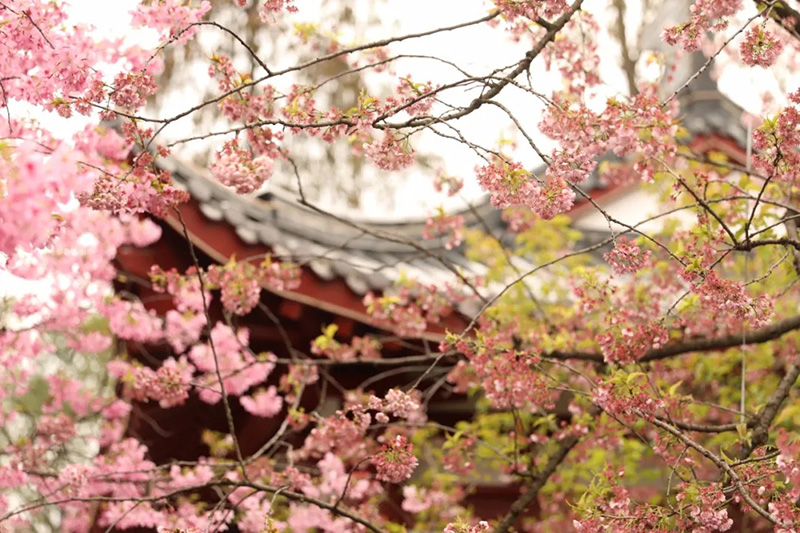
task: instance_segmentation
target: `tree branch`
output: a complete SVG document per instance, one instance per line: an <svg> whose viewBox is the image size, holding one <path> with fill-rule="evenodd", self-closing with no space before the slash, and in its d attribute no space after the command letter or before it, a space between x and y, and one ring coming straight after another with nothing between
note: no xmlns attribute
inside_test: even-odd
<svg viewBox="0 0 800 533"><path fill-rule="evenodd" d="M744 447L740 456L740 460L746 459L753 451L767 442L770 427L778 413L782 404L788 396L792 387L800 375L800 365L793 363L789 368L765 406L756 416L753 421L753 432L748 446Z"/></svg>
<svg viewBox="0 0 800 533"><path fill-rule="evenodd" d="M789 332L800 329L800 315L771 324L763 328L741 334L720 337L702 338L692 339L667 345L661 348L649 350L638 362L649 362L663 359L692 352L697 352L721 350L738 346L765 343L779 338ZM581 360L601 363L605 360L600 353L554 351L542 356L562 360Z"/></svg>
<svg viewBox="0 0 800 533"><path fill-rule="evenodd" d="M506 515L495 529L495 533L507 533L519 517L537 497L539 492L551 476L561 464L574 446L579 442L579 438L575 436L571 436L562 441L557 451L549 460L541 472L536 476L528 487L526 492L521 495L518 499L514 501Z"/></svg>
<svg viewBox="0 0 800 533"><path fill-rule="evenodd" d="M697 451L712 462L727 474L731 480L733 485L746 503L761 516L768 520L771 524L776 524L775 519L771 516L769 512L756 502L750 495L738 475L728 463L706 448L693 440L671 425L656 419L650 419L650 423L666 431L676 437L684 443Z"/></svg>

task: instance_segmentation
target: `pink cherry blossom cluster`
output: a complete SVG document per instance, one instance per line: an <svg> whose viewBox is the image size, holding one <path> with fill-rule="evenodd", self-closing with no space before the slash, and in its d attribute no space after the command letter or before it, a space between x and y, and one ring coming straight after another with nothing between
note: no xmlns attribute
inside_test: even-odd
<svg viewBox="0 0 800 533"><path fill-rule="evenodd" d="M198 341L207 323L205 316L201 311L189 310L182 312L175 310L169 310L165 316L164 329L165 337L177 354L184 353L187 349Z"/></svg>
<svg viewBox="0 0 800 533"><path fill-rule="evenodd" d="M102 173L95 179L93 190L81 192L77 195L82 204L95 210L104 210L114 213L142 213L147 212L162 216L172 207L188 200L190 194L173 186L170 172L161 170L153 170L154 157L148 153L140 153L135 158L133 168L125 173ZM130 130L126 134L126 140L130 140Z"/></svg>
<svg viewBox="0 0 800 533"><path fill-rule="evenodd" d="M433 285L426 285L405 280L399 283L392 294L379 297L370 292L362 299L368 313L377 325L391 329L400 335L411 336L418 335L425 331L428 325L437 323L441 318L449 315L452 311L451 302Z"/></svg>
<svg viewBox="0 0 800 533"><path fill-rule="evenodd" d="M65 413L59 413L54 415L45 415L38 419L36 423L36 432L44 437L51 445L64 444L76 436L77 432L76 425L69 415Z"/></svg>
<svg viewBox="0 0 800 533"><path fill-rule="evenodd" d="M77 495L80 491L87 483L90 470L89 466L73 464L66 467L59 473L58 480L62 487L62 491L68 495Z"/></svg>
<svg viewBox="0 0 800 533"><path fill-rule="evenodd" d="M280 291L291 291L297 289L301 283L301 276L302 272L298 265L290 262L274 260L271 256L267 256L259 266L259 275L264 285L273 290Z"/></svg>
<svg viewBox="0 0 800 533"><path fill-rule="evenodd" d="M297 395L301 394L305 387L312 385L319 381L319 369L313 365L297 365L288 365L288 372L282 375L279 381L279 385L278 390L285 393L285 399L287 403L295 403Z"/></svg>
<svg viewBox="0 0 800 533"><path fill-rule="evenodd" d="M595 483L599 484L598 491L599 501L594 505L590 515L580 520L574 520L572 525L576 531L583 533L599 533L610 530L631 533L638 531L660 531L659 524L663 522L663 518L656 508L641 504L634 500L633 491L620 484L625 475L624 469L616 470L608 465L601 475L596 476ZM709 533L714 530L701 530Z"/></svg>
<svg viewBox="0 0 800 533"><path fill-rule="evenodd" d="M511 352L503 352L493 355L484 354L470 359L481 378L483 389L492 406L498 409L527 408L534 410L540 408L546 408L552 405L552 396L543 374L535 370L536 358L523 354Z"/></svg>
<svg viewBox="0 0 800 533"><path fill-rule="evenodd" d="M623 236L616 239L613 250L605 254L604 258L609 264L615 274L619 275L635 273L647 264L650 256L650 251L644 251L633 241L629 241Z"/></svg>
<svg viewBox="0 0 800 533"><path fill-rule="evenodd" d="M692 290L700 297L700 301L706 310L716 314L717 318L726 317L733 319L741 323L748 323L753 327L762 327L767 324L773 313L772 298L765 294L761 294L754 298L748 294L744 283L738 281L722 279L716 271L709 271L702 280L697 280L692 283Z"/></svg>
<svg viewBox="0 0 800 533"><path fill-rule="evenodd" d="M235 141L230 141L225 144L210 167L211 172L222 184L234 188L239 195L249 193L260 189L273 173L274 165L273 160L265 154L253 158L247 150L241 149Z"/></svg>
<svg viewBox="0 0 800 533"><path fill-rule="evenodd" d="M542 18L547 19L551 19L560 15L570 8L566 0L495 0L494 3L499 12L507 19L512 20L518 17L525 17L532 20L536 20Z"/></svg>
<svg viewBox="0 0 800 533"><path fill-rule="evenodd" d="M680 44L685 51L692 52L700 48L702 38L710 31L717 32L725 28L728 24L724 17L729 17L737 13L742 8L742 0L698 0L690 7L691 17L689 21L670 28L665 28L662 37L670 45Z"/></svg>
<svg viewBox="0 0 800 533"><path fill-rule="evenodd" d="M800 145L800 111L794 106L789 105L785 108L774 118L766 120L764 124L753 132L753 146L756 151L752 157L753 165L762 172L778 181L794 183L800 182L800 155L797 149Z"/></svg>
<svg viewBox="0 0 800 533"><path fill-rule="evenodd" d="M93 176L78 170L78 159L65 143L49 156L42 155L34 142L21 144L15 151L13 158L0 157L0 174L3 178L0 200L0 251L10 256L18 247L28 250L45 245L59 226L59 219L54 215L61 211L61 205L69 201L70 189L78 193L91 189Z"/></svg>
<svg viewBox="0 0 800 533"><path fill-rule="evenodd" d="M665 400L653 398L651 394L635 384L621 383L613 383L608 381L599 384L594 392L593 402L606 412L627 421L633 422L644 417L648 419L653 418L665 407Z"/></svg>
<svg viewBox="0 0 800 533"><path fill-rule="evenodd" d="M400 79L396 91L399 98L392 96L388 97L386 101L386 105L402 110L412 116L428 115L435 101L432 93L436 88L431 82L419 83L414 82L410 76Z"/></svg>
<svg viewBox="0 0 800 533"><path fill-rule="evenodd" d="M292 12L297 12L297 7L293 5L294 0L265 0L259 11L259 16L261 21L266 24L270 23L275 15L283 11Z"/></svg>
<svg viewBox="0 0 800 533"><path fill-rule="evenodd" d="M624 321L622 317L616 316L609 319L610 327L606 332L597 336L597 341L601 348L605 361L611 363L630 364L635 362L644 355L648 350L657 349L665 345L669 339L667 329L660 323L631 324Z"/></svg>
<svg viewBox="0 0 800 533"><path fill-rule="evenodd" d="M217 404L221 399L220 383L216 372L217 366L223 377L223 385L227 394L234 395L242 395L253 386L263 383L274 368L273 355L256 356L247 349L249 333L245 328L236 331L219 321L211 331L210 335L213 342L213 347L209 344L196 344L189 352L189 358L201 374L196 380L200 385L198 393L200 399L209 404Z"/></svg>
<svg viewBox="0 0 800 533"><path fill-rule="evenodd" d="M145 343L155 342L163 338L163 321L154 310L147 310L140 301L126 301L115 297L102 303L98 310L109 320L109 327L114 334L122 339Z"/></svg>
<svg viewBox="0 0 800 533"><path fill-rule="evenodd" d="M419 462L417 458L413 455L413 446L403 435L397 435L386 442L379 453L372 457L372 462L377 471L376 478L381 481L385 481L391 483L400 483L411 477Z"/></svg>
<svg viewBox="0 0 800 533"><path fill-rule="evenodd" d="M528 206L542 218L548 220L563 212L567 211L572 207L575 197L574 193L561 177L557 176L541 185L534 180L533 176L516 162L503 162L476 168L477 176L480 185L491 194L491 201L494 206L500 208L505 208L513 206Z"/></svg>
<svg viewBox="0 0 800 533"><path fill-rule="evenodd" d="M604 109L598 113L581 104L577 104L556 96L539 125L542 132L560 143L560 148L554 150L551 163L548 168L548 177L559 178L570 183L578 184L590 176L597 166L596 159L610 150L618 157L630 155L635 157L634 170L639 173L640 179L650 181L658 167L653 160L657 158L671 159L676 150L675 144L677 105L675 100L665 107L660 104L656 85L639 87L641 91L625 102L612 98L608 100Z"/></svg>
<svg viewBox="0 0 800 533"><path fill-rule="evenodd" d="M564 151L554 152L548 171L548 175L552 176L561 183L565 182L573 184L579 184L588 178L596 168L597 164L589 149L582 151Z"/></svg>
<svg viewBox="0 0 800 533"><path fill-rule="evenodd" d="M209 268L208 277L209 282L220 287L221 301L225 309L237 315L246 315L259 303L261 291L261 281L256 267L250 263L244 262L230 262L222 268L213 265Z"/></svg>
<svg viewBox="0 0 800 533"><path fill-rule="evenodd" d="M598 85L601 81L597 70L600 63L597 38L593 37L601 32L599 26L591 14L581 11L566 25L559 38L553 41L552 45L546 48L544 57L545 66L549 69L555 66L569 84L569 92L576 95L580 95L588 88Z"/></svg>
<svg viewBox="0 0 800 533"><path fill-rule="evenodd" d="M369 336L354 336L349 343L341 343L333 339L332 335L321 335L311 342L311 354L320 355L336 361L346 361L356 359L368 360L381 358L381 342L374 338Z"/></svg>
<svg viewBox="0 0 800 533"><path fill-rule="evenodd" d="M464 217L461 215L447 215L441 207L434 215L428 217L423 232L423 239L432 239L438 237L447 237L445 241L445 248L449 250L459 246L463 241L464 237L463 233L464 223Z"/></svg>
<svg viewBox="0 0 800 533"><path fill-rule="evenodd" d="M778 432L776 443L778 449L780 453L776 460L776 465L785 477L785 481L789 486L789 496L795 499L800 497L800 462L797 461L800 456L800 443L793 440L791 435L781 428Z"/></svg>
<svg viewBox="0 0 800 533"><path fill-rule="evenodd" d="M766 29L765 25L762 24L749 29L746 33L745 37L740 46L740 51L743 63L750 66L758 66L764 68L770 67L776 60L780 54L783 48L783 44L779 39Z"/></svg>
<svg viewBox="0 0 800 533"><path fill-rule="evenodd" d="M373 395L369 397L368 404L369 408L378 412L374 418L381 423L387 423L390 415L412 421L412 419L419 421L420 417L424 419L424 415L420 416L421 404L414 395L393 388L388 391L383 399Z"/></svg>
<svg viewBox="0 0 800 533"><path fill-rule="evenodd" d="M130 111L138 110L146 104L146 98L151 95L155 94L157 88L152 76L145 74L125 74L121 73L115 78L113 88L110 94L110 98L113 103L121 108Z"/></svg>
<svg viewBox="0 0 800 533"><path fill-rule="evenodd" d="M165 271L157 265L152 265L149 274L153 290L158 293L166 293L172 296L176 309L181 312L187 312L191 311L199 313L204 312L203 303L204 298L207 303L211 301L211 294L207 289L204 295L200 290L200 281L195 267L190 267L183 276L174 269ZM204 283L208 288L208 282Z"/></svg>
<svg viewBox="0 0 800 533"><path fill-rule="evenodd" d="M108 364L109 372L116 378L125 384L124 394L128 397L141 402L146 402L150 400L158 401L161 408L168 408L183 404L189 395L194 368L183 355L180 359L168 358L156 372L148 367L134 365L118 360L112 361Z"/></svg>
<svg viewBox="0 0 800 533"><path fill-rule="evenodd" d="M103 158L112 162L122 161L126 159L133 145L129 140L124 138L114 130L101 127L96 127L88 126L73 136L73 140L76 150L82 153L83 160L99 166L104 164Z"/></svg>
<svg viewBox="0 0 800 533"><path fill-rule="evenodd" d="M117 63L125 67L142 70L151 52L135 46L124 46L121 41L112 44L98 39L86 26L74 23L69 17L63 5L31 0L16 0L1 11L0 18L4 31L0 51L0 69L4 74L3 88L4 96L0 107L6 107L9 100L26 101L49 110L54 110L63 116L70 116L73 109L86 116L94 110L90 104L102 104L106 97L104 82L104 69L95 68L97 62Z"/></svg>
<svg viewBox="0 0 800 533"><path fill-rule="evenodd" d="M234 78L238 74L234 67L231 59L227 56L218 54L213 54L210 59L210 64L208 68L208 74L210 78L218 80L218 90L227 92L233 89L235 85Z"/></svg>
<svg viewBox="0 0 800 533"><path fill-rule="evenodd" d="M728 511L724 506L726 498L723 492L711 490L705 490L700 492L698 500L690 508L688 513L695 528L704 531L726 531L730 530L733 524L733 520L728 516ZM676 500L681 504L686 498L686 494L682 492L676 496Z"/></svg>
<svg viewBox="0 0 800 533"><path fill-rule="evenodd" d="M179 0L160 0L147 4L139 4L132 12L132 24L140 26L144 26L158 30L161 34L161 39L176 38L178 43L184 43L195 35L196 28L189 28L189 26L201 20L206 13L211 9L211 2L204 0L194 7Z"/></svg>
<svg viewBox="0 0 800 533"><path fill-rule="evenodd" d="M533 202L529 205L533 210L541 219L548 220L552 219L557 215L569 211L573 206L575 195L573 191L561 177L555 177L547 182L540 190L538 194L533 197Z"/></svg>
<svg viewBox="0 0 800 533"><path fill-rule="evenodd" d="M414 161L414 154L407 140L399 139L391 132L384 133L383 140L375 140L364 147L364 153L374 164L383 170L390 171L397 171L408 167L412 165Z"/></svg>
<svg viewBox="0 0 800 533"><path fill-rule="evenodd" d="M523 169L521 164L517 162L507 162L504 161L476 168L477 179L482 188L490 193L492 205L498 208L505 208L515 205L530 205L538 191L538 186L533 180L529 172Z"/></svg>
<svg viewBox="0 0 800 533"><path fill-rule="evenodd" d="M776 525L774 529L774 533L791 533L796 530L796 526L800 518L800 513L797 508L793 503L783 500L769 502L767 508L772 518L776 521Z"/></svg>
<svg viewBox="0 0 800 533"><path fill-rule="evenodd" d="M413 514L417 514L432 508L439 508L445 511L451 506L455 504L453 497L441 490L434 488L421 487L414 485L407 485L403 487L403 501L400 507L405 511Z"/></svg>
<svg viewBox="0 0 800 533"><path fill-rule="evenodd" d="M334 415L320 420L317 426L311 430L302 447L294 452L293 457L297 459L318 458L330 452L345 460L363 455L367 448L367 443L364 437L371 422L371 416L362 409L355 408L347 412L337 411Z"/></svg>
<svg viewBox="0 0 800 533"><path fill-rule="evenodd" d="M279 413L283 406L283 399L278 394L275 386L271 386L265 390L261 389L257 390L252 396L241 396L239 399L240 403L245 410L253 415L265 418L269 418L273 417Z"/></svg>

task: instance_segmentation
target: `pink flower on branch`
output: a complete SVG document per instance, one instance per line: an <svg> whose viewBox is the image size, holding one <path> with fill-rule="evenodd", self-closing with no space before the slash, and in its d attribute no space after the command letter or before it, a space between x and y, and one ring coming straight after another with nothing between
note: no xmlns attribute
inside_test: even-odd
<svg viewBox="0 0 800 533"><path fill-rule="evenodd" d="M409 443L405 437L398 435L383 446L380 452L372 458L372 462L375 466L377 471L377 479L391 483L401 483L410 477L419 463L417 459L412 453L413 445Z"/></svg>
<svg viewBox="0 0 800 533"><path fill-rule="evenodd" d="M481 186L490 193L492 203L495 207L504 208L515 206L528 206L542 218L548 220L568 210L572 207L575 195L562 177L556 176L543 184L538 183L530 173L522 168L521 164L514 162L503 162L476 168L478 180Z"/></svg>
<svg viewBox="0 0 800 533"><path fill-rule="evenodd" d="M271 158L266 155L261 155L254 157L246 150L239 148L236 141L231 141L226 143L221 151L217 154L216 161L212 163L210 168L215 177L223 184L233 188L240 194L250 193L260 188L269 178L273 174L274 164Z"/></svg>
<svg viewBox="0 0 800 533"><path fill-rule="evenodd" d="M749 29L746 33L745 37L740 46L740 51L743 62L749 66L758 66L764 68L771 66L780 54L783 48L783 43L769 31L762 24Z"/></svg>
<svg viewBox="0 0 800 533"><path fill-rule="evenodd" d="M392 133L387 131L382 140L376 140L364 147L365 155L377 166L383 170L390 171L397 171L408 167L412 165L414 161L414 154L406 139L399 139Z"/></svg>
<svg viewBox="0 0 800 533"><path fill-rule="evenodd" d="M445 238L445 248L449 250L459 246L463 241L464 237L463 233L464 219L462 215L447 215L440 206L435 214L428 217L423 233L423 239L432 239L437 237L441 237Z"/></svg>
<svg viewBox="0 0 800 533"><path fill-rule="evenodd" d="M132 21L134 25L150 27L160 31L162 39L178 37L176 42L184 43L193 37L196 32L196 28L189 28L190 25L201 20L204 15L211 9L211 2L204 0L197 7L193 7L182 0L157 0L146 4L139 4L132 12Z"/></svg>
<svg viewBox="0 0 800 533"><path fill-rule="evenodd" d="M283 405L283 398L277 394L277 390L275 386L270 386L267 390L260 389L251 396L241 396L239 400L244 409L253 415L265 418L271 418L278 414L281 410Z"/></svg>
<svg viewBox="0 0 800 533"><path fill-rule="evenodd" d="M264 0L264 3L259 11L259 16L261 21L266 24L272 22L273 16L283 11L290 12L297 12L297 7L293 5L294 0ZM241 6L241 0L236 0L239 1Z"/></svg>
<svg viewBox="0 0 800 533"><path fill-rule="evenodd" d="M691 15L690 20L675 26L663 29L662 39L670 45L680 44L685 51L692 52L699 49L703 38L708 31L719 31L725 28L728 22L726 18L735 14L742 8L742 0L698 0L690 7Z"/></svg>
<svg viewBox="0 0 800 533"><path fill-rule="evenodd" d="M512 20L518 17L524 17L532 20L536 20L542 18L549 20L555 18L568 10L569 6L566 0L495 0L496 9L507 19Z"/></svg>
<svg viewBox="0 0 800 533"><path fill-rule="evenodd" d="M635 273L646 264L650 256L650 251L643 251L634 241L628 241L624 236L617 238L613 250L605 254L604 257L611 267L614 273L620 275L624 274Z"/></svg>

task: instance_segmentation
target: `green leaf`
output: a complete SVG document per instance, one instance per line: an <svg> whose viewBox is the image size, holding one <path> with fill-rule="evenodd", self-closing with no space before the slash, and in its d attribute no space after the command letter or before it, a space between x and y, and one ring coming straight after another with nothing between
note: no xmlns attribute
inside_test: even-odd
<svg viewBox="0 0 800 533"><path fill-rule="evenodd" d="M642 377L646 378L646 374L642 372L633 372L627 376L626 383L629 387L637 378Z"/></svg>

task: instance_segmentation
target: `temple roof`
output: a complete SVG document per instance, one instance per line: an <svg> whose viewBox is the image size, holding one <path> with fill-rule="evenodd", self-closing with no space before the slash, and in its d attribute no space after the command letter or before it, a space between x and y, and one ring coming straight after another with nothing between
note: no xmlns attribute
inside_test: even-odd
<svg viewBox="0 0 800 533"><path fill-rule="evenodd" d="M162 161L164 168L171 171L176 185L186 189L197 202L203 215L211 221L224 221L234 227L237 235L246 245L264 244L283 260L289 260L308 267L323 280L342 279L355 294L363 295L370 291L383 291L403 275L420 282L441 287L456 280L454 269L458 269L467 276L483 275L488 270L486 266L466 258L462 249L447 250L443 239L422 239L424 220L395 223L347 220L316 211L304 205L290 192L278 190L272 191L258 198L240 195L215 181L208 171L170 157ZM464 210L465 226L491 231L496 235L507 234L500 213L485 200L478 205ZM478 310L473 305L465 304L458 310L468 315Z"/></svg>

